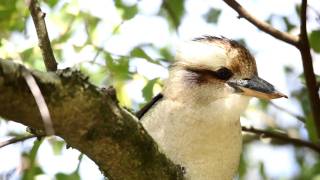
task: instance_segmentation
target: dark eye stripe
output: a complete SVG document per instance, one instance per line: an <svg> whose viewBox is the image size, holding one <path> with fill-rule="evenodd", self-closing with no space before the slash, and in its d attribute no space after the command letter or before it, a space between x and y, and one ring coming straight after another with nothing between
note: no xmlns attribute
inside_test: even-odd
<svg viewBox="0 0 320 180"><path fill-rule="evenodd" d="M187 70L198 74L204 76L211 76L222 80L226 80L230 79L233 75L233 73L228 68L224 67L221 68L215 71L210 70L206 69L201 69L187 68Z"/></svg>

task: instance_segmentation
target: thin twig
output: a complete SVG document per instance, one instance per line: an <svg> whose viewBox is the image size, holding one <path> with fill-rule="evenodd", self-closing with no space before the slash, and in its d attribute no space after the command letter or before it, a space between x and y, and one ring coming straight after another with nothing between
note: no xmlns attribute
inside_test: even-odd
<svg viewBox="0 0 320 180"><path fill-rule="evenodd" d="M54 131L52 122L49 110L44 98L38 85L31 73L26 71L23 74L23 75L30 90L32 94L33 95L37 105L42 119L44 124L44 128L46 133L46 135L54 135Z"/></svg>
<svg viewBox="0 0 320 180"><path fill-rule="evenodd" d="M304 74L305 79L308 92L308 95L311 107L311 110L315 126L316 126L316 131L318 139L320 138L320 101L318 91L317 84L313 68L312 56L311 55L308 37L307 31L307 27L306 23L307 19L307 0L302 0L301 8L300 21L300 36L299 41L298 48L300 51L302 59Z"/></svg>
<svg viewBox="0 0 320 180"><path fill-rule="evenodd" d="M300 139L294 138L289 137L287 134L283 133L267 131L267 130L256 129L252 127L246 127L242 126L242 131L253 133L257 135L261 136L265 138L273 138L281 140L285 142L287 142L297 146L300 146L307 147L319 153L320 153L320 146L311 142Z"/></svg>
<svg viewBox="0 0 320 180"><path fill-rule="evenodd" d="M297 114L293 112L288 110L288 109L282 107L272 102L268 102L271 103L269 104L280 110L292 116L302 122L305 123L305 119L304 117Z"/></svg>
<svg viewBox="0 0 320 180"><path fill-rule="evenodd" d="M47 70L50 71L56 71L57 69L57 63L55 59L51 45L48 34L45 21L44 19L46 14L42 12L38 4L37 0L25 0L27 5L28 6L34 23L36 30L39 42L39 46L41 50L45 65Z"/></svg>
<svg viewBox="0 0 320 180"><path fill-rule="evenodd" d="M274 37L277 39L281 40L290 44L297 47L299 38L298 37L285 32L280 31L276 29L269 24L265 22L258 19L252 15L237 2L238 1L232 0L225 0L223 1L236 11L238 12L239 16L244 18L250 22L254 25L261 30Z"/></svg>
<svg viewBox="0 0 320 180"><path fill-rule="evenodd" d="M10 139L3 142L0 142L0 148L5 147L5 146L19 142L20 142L33 138L37 137L37 136L32 134L30 135L29 135L21 137L15 137Z"/></svg>

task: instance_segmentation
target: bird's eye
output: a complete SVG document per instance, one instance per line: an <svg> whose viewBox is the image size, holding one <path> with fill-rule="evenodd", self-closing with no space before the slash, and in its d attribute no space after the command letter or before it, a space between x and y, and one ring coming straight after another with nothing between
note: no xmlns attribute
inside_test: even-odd
<svg viewBox="0 0 320 180"><path fill-rule="evenodd" d="M221 68L216 71L215 72L215 76L220 79L223 80L227 80L233 76L233 73L228 68L224 67Z"/></svg>

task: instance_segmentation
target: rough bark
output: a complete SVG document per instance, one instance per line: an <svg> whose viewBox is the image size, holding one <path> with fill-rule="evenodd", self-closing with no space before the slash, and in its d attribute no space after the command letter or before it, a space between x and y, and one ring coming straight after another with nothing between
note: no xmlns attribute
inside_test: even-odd
<svg viewBox="0 0 320 180"><path fill-rule="evenodd" d="M32 95L24 79L23 74L29 71L35 78L47 103L53 122L53 126L57 136L61 137L72 147L77 149L85 154L95 162L106 176L111 179L182 179L182 175L180 167L174 164L162 154L158 150L157 146L152 139L145 131L141 125L133 115L124 109L118 106L115 96L114 91L99 89L88 82L88 79L79 72L68 69L56 73L52 72L47 72L31 71L22 66L10 61L0 59L0 116L5 119L15 121L36 129L43 129L44 127L38 108Z"/></svg>

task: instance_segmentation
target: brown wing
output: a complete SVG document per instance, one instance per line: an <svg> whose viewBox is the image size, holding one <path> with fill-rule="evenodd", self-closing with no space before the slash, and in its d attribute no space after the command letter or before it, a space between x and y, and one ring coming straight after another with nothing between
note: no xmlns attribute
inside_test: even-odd
<svg viewBox="0 0 320 180"><path fill-rule="evenodd" d="M160 93L158 94L149 102L140 110L136 113L136 116L139 118L137 119L141 119L143 116L145 114L159 101L163 98L163 94Z"/></svg>

